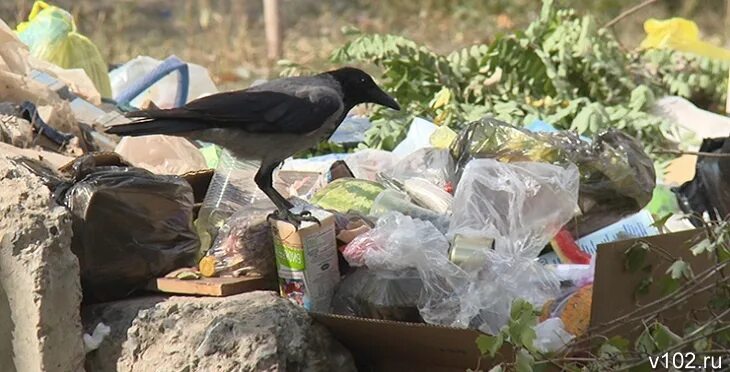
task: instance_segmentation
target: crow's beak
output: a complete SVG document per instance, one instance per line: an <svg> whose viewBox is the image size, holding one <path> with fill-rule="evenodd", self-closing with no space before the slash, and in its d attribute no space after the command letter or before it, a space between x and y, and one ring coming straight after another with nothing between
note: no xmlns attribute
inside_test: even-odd
<svg viewBox="0 0 730 372"><path fill-rule="evenodd" d="M377 104L399 111L401 106L390 96L379 88L376 88L370 95L371 97L370 102Z"/></svg>

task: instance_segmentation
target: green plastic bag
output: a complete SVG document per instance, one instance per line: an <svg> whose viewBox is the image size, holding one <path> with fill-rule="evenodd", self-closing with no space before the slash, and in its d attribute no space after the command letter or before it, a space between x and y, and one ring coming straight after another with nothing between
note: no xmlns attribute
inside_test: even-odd
<svg viewBox="0 0 730 372"><path fill-rule="evenodd" d="M36 1L27 21L20 24L15 28L21 41L29 47L31 54L37 58L50 62L66 69L75 68L83 69L92 81L102 97L111 98L111 88L107 66L97 47L86 37L78 33L73 18L70 13L58 7L49 5L42 1Z"/></svg>

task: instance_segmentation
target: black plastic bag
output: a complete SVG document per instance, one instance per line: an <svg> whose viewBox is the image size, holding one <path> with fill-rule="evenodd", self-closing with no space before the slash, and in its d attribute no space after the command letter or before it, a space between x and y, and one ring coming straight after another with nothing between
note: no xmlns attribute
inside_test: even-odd
<svg viewBox="0 0 730 372"><path fill-rule="evenodd" d="M652 198L656 180L653 162L636 140L623 132L615 131L604 132L594 137L591 143L581 140L576 134L569 131L561 131L549 133L538 133L516 127L492 118L484 118L466 126L452 146L451 151L457 162L457 176L460 177L466 164L473 158L493 158L503 162L537 161L560 165L573 162L580 170L579 204L582 214L566 226L575 237L581 237L613 223L642 209Z"/></svg>
<svg viewBox="0 0 730 372"><path fill-rule="evenodd" d="M704 224L700 217L706 212L710 220L717 221L730 217L730 137L725 138L704 139L700 148L700 152L727 154L727 157L716 157L698 156L695 177L678 188L671 189L676 194L680 208L683 212L695 215L690 221L694 226L699 227Z"/></svg>
<svg viewBox="0 0 730 372"><path fill-rule="evenodd" d="M423 287L423 283L417 271L413 269L399 271L379 270L373 270L362 267L347 275L337 288L332 301L332 312L336 314L368 318L409 322L423 322L418 309L418 303Z"/></svg>
<svg viewBox="0 0 730 372"><path fill-rule="evenodd" d="M193 227L193 192L191 186L181 177L156 175L144 169L122 166L97 166L93 157L85 156L75 161L72 172L72 181L59 184L56 188L57 201L69 209L73 217L72 250L79 259L84 300L93 302L120 299L143 287L152 279L163 275L175 269L193 264L200 245L198 237Z"/></svg>

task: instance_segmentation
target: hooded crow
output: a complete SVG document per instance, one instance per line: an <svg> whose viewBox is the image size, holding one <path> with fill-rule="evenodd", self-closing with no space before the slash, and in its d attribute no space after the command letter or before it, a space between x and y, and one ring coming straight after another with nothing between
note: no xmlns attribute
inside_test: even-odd
<svg viewBox="0 0 730 372"><path fill-rule="evenodd" d="M256 184L271 200L278 209L278 217L289 221L298 226L301 221L314 221L313 217L307 213L295 214L289 210L294 206L272 187L273 171L287 158L296 153L313 147L323 140L329 138L353 107L362 103L376 103L399 111L400 107L395 100L380 89L368 74L356 68L346 67L312 76L284 78L272 81L243 90L216 94L197 99L180 108L147 110L128 113L128 117L135 118L133 122L109 127L106 132L123 136L139 136L157 134L181 136L193 140L199 140L216 144L228 150L237 158L260 161L261 165L255 177Z"/></svg>

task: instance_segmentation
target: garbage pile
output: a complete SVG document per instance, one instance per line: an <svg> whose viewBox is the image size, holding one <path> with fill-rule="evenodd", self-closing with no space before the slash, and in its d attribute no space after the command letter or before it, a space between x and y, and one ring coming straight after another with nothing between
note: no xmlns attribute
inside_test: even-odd
<svg viewBox="0 0 730 372"><path fill-rule="evenodd" d="M8 87L0 92L0 150L43 178L58 204L66 207L74 217L72 249L79 259L85 302L122 300L149 288L149 282L162 277L183 281L216 278L254 278L278 281L280 295L312 312L405 322L423 322L496 334L508 322L513 301L523 298L543 311L542 322L577 337L586 331L593 271L591 264L598 243L657 234L652 214L656 217L657 175L654 163L637 140L616 129L585 138L538 121L522 129L487 116L456 132L419 118L411 124L407 137L391 151L365 149L357 152L287 160L277 172L274 186L300 210L309 211L319 222L304 222L300 227L271 217L274 206L253 180L259 164L235 157L217 146L163 135L121 139L103 132L105 125L125 122L124 111L147 107L172 108L217 91L205 68L184 62L173 56L163 61L141 56L109 71L93 44L77 32L69 13L39 1L27 21L13 30L0 21L0 83ZM730 215L728 158L703 157L697 162L695 179L674 188L681 210L720 219ZM360 143L368 118L349 116L332 138L344 144ZM705 139L699 151L729 154L730 140ZM575 308L588 309L576 316Z"/></svg>

